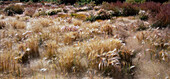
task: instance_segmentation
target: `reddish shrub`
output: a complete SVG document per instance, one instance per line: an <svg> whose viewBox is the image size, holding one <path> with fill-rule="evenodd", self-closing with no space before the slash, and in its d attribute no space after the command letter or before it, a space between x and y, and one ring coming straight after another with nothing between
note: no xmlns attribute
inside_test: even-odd
<svg viewBox="0 0 170 79"><path fill-rule="evenodd" d="M140 8L144 10L149 10L154 13L159 13L161 5L161 3L151 2L146 2L142 4L141 3Z"/></svg>
<svg viewBox="0 0 170 79"><path fill-rule="evenodd" d="M138 5L134 4L127 3L123 3L118 1L115 3L109 3L105 2L102 4L102 8L106 10L113 10L115 14L113 15L121 15L125 16L134 15L138 14L139 10L139 9Z"/></svg>
<svg viewBox="0 0 170 79"><path fill-rule="evenodd" d="M103 2L102 4L102 8L106 10L111 10L115 11L116 8L121 8L123 3L118 1L115 3L111 3Z"/></svg>
<svg viewBox="0 0 170 79"><path fill-rule="evenodd" d="M170 22L170 4L165 4L160 7L160 11L156 16L154 19L154 24L151 26L156 27L167 27L168 26L169 28Z"/></svg>

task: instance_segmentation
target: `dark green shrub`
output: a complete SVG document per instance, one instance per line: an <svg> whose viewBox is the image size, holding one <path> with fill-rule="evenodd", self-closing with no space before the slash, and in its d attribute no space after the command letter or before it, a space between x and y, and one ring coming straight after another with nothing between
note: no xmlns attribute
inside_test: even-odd
<svg viewBox="0 0 170 79"><path fill-rule="evenodd" d="M7 13L7 15L17 14L21 14L25 11L24 10L23 6L19 5L16 5L12 4L8 6L3 10Z"/></svg>
<svg viewBox="0 0 170 79"><path fill-rule="evenodd" d="M64 4L69 4L67 3L72 4L73 4L79 0L58 0L59 3Z"/></svg>
<svg viewBox="0 0 170 79"><path fill-rule="evenodd" d="M143 3L147 0L126 0L127 3Z"/></svg>
<svg viewBox="0 0 170 79"><path fill-rule="evenodd" d="M125 3L122 5L123 13L124 16L129 16L138 14L139 13L139 9L138 6L128 3Z"/></svg>
<svg viewBox="0 0 170 79"><path fill-rule="evenodd" d="M80 0L78 1L79 5L84 5L89 3L93 1L91 0Z"/></svg>
<svg viewBox="0 0 170 79"><path fill-rule="evenodd" d="M148 18L148 15L142 15L138 17L142 20L146 20L144 21L148 20L149 16Z"/></svg>

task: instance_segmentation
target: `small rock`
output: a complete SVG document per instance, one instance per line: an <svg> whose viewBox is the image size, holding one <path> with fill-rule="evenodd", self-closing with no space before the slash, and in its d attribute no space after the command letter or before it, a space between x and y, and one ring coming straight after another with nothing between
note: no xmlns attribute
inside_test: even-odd
<svg viewBox="0 0 170 79"><path fill-rule="evenodd" d="M45 68L40 69L41 72L44 72L48 70Z"/></svg>

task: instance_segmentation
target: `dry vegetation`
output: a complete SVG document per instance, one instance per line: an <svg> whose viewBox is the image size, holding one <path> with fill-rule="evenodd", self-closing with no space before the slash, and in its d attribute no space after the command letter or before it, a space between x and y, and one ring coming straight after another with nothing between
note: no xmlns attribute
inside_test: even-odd
<svg viewBox="0 0 170 79"><path fill-rule="evenodd" d="M155 28L151 27L155 21L151 19L150 11L138 11L140 9L134 7L137 5L125 4L117 2L111 4L107 3L103 3L103 7L89 9L82 7L77 8L69 5L61 6L63 5L55 5L51 8L45 5L35 4L13 5L6 5L5 12L0 14L0 78L25 78L32 79L36 78L53 79L57 78L68 79L68 78L75 79L79 78L88 79L111 79L109 78L118 79L170 79L170 40L169 15L158 13L156 18L161 17L167 17L162 19L167 22L161 23L164 27L158 26L155 27L162 27L160 28ZM118 10L119 7L123 11L122 15ZM20 11L24 13L21 16L16 14L21 14ZM144 16L145 14L149 19L148 21ZM162 7L160 11L165 11ZM18 10L19 8L19 13L14 12ZM118 6L117 8L113 8L113 6ZM143 6L144 10L148 9ZM13 9L13 6L18 7ZM141 19L141 15L144 19L146 20ZM128 11L135 11L133 13ZM42 8L38 8L39 5ZM128 16L130 15L136 15L134 16ZM9 10L12 12L11 14ZM108 7L106 6L111 5ZM168 8L169 6L165 7Z"/></svg>

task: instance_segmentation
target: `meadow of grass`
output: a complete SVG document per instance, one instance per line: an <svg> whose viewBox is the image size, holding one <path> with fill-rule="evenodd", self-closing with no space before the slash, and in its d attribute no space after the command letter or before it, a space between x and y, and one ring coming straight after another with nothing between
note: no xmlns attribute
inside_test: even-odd
<svg viewBox="0 0 170 79"><path fill-rule="evenodd" d="M19 78L32 79L36 78L41 79L57 79L55 78L64 79L111 79L109 78L118 79L169 79L170 75L170 27L170 18L169 14L170 7L168 2L163 4L152 2L146 2L141 4L133 3L124 3L120 2L110 3L105 2L100 5L94 5L94 3L89 4L85 5L70 5L50 3L45 2L43 3L34 3L30 2L26 3L10 3L1 5L0 6L3 9L0 9L0 78L4 79L9 78Z"/></svg>

